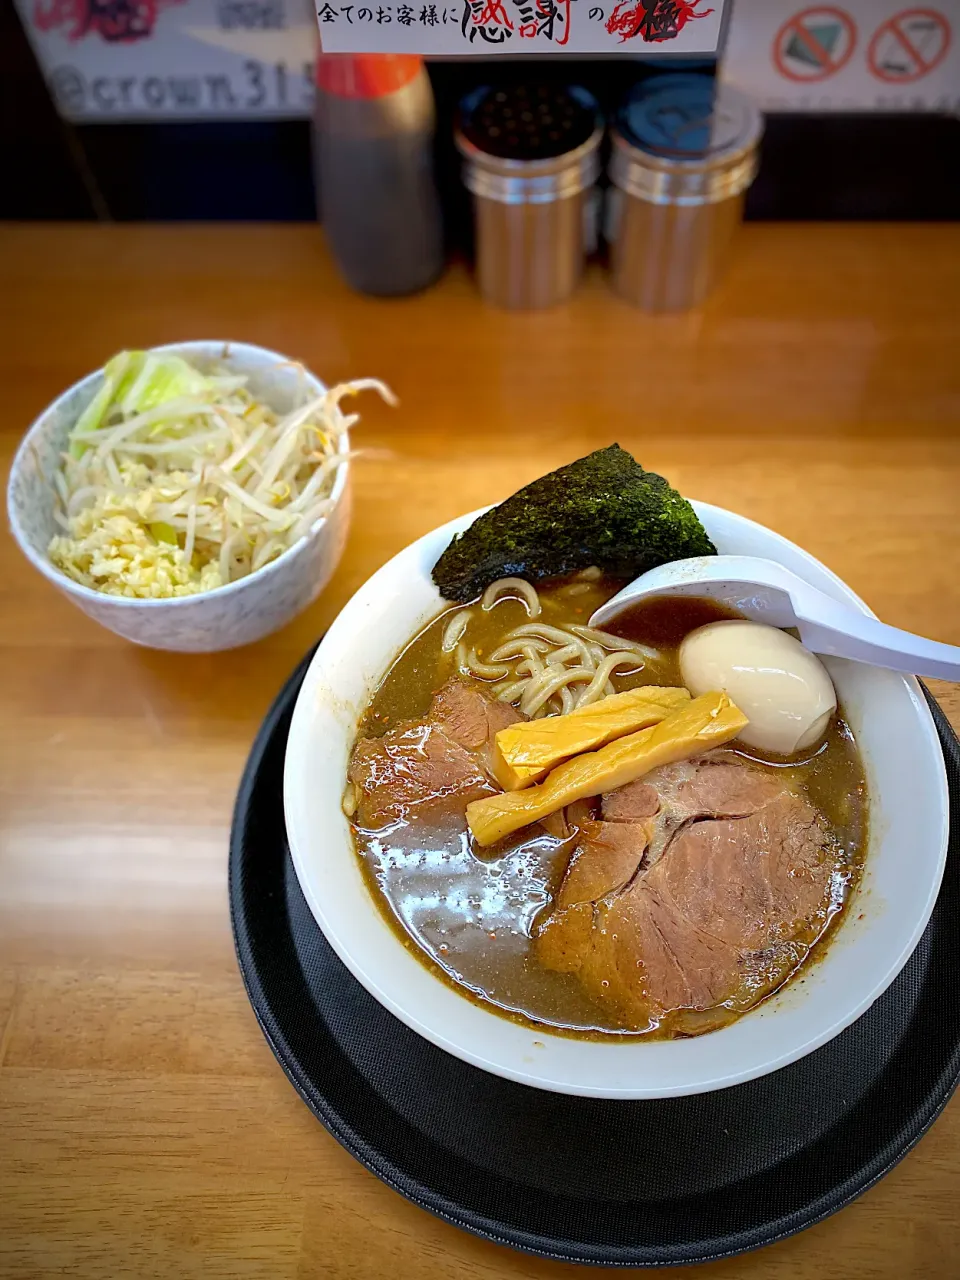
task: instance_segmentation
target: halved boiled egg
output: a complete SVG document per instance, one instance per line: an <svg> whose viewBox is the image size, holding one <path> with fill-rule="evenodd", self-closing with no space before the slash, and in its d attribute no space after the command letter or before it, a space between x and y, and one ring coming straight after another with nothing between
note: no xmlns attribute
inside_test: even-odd
<svg viewBox="0 0 960 1280"><path fill-rule="evenodd" d="M751 721L738 740L748 746L787 756L817 743L825 732L838 704L833 683L822 662L791 635L776 628L745 620L729 620L707 624L685 636L678 654L683 682L694 697L713 690L724 690Z"/></svg>

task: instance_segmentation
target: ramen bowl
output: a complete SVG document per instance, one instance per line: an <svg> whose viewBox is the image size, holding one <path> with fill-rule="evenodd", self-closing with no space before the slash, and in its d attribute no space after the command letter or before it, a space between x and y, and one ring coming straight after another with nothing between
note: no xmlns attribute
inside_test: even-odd
<svg viewBox="0 0 960 1280"><path fill-rule="evenodd" d="M297 700L287 746L284 786L286 823L294 866L306 900L326 939L357 980L388 1010L433 1044L478 1068L529 1086L575 1095L636 1100L686 1095L728 1087L775 1071L823 1045L862 1015L898 975L923 935L938 893L945 861L948 831L948 798L944 763L935 727L917 680L890 671L837 659L825 660L859 747L869 792L868 844L863 878L833 938L802 976L730 1025L694 1038L652 1041L640 1035L585 1039L553 1034L548 1028L514 1022L461 995L416 958L390 927L368 890L341 805L349 755L368 701L401 649L443 606L429 575L449 539L481 514L475 511L422 537L385 565L353 597L330 628L312 660ZM868 613L866 605L836 576L802 549L770 530L721 508L695 502L698 515L721 553L760 556L776 561L835 598Z"/></svg>

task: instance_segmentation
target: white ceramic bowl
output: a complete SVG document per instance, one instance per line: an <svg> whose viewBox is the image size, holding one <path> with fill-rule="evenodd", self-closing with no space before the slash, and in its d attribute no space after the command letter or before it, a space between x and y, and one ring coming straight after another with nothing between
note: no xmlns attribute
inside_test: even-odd
<svg viewBox="0 0 960 1280"><path fill-rule="evenodd" d="M729 1086L773 1071L820 1047L859 1017L897 976L921 937L937 897L946 855L948 808L945 769L934 723L915 679L833 658L827 662L863 756L870 796L869 845L862 885L834 940L805 977L726 1028L694 1039L652 1043L580 1041L517 1025L456 994L404 948L369 896L341 807L345 771L358 720L372 692L400 649L442 606L429 572L453 533L470 525L477 512L426 535L390 561L359 590L335 621L313 659L297 701L288 742L285 772L285 811L293 862L307 901L326 938L357 979L393 1014L438 1046L483 1069L529 1085L570 1094L633 1099L686 1095ZM774 532L718 507L694 504L720 553L764 556L777 561L832 596L868 611L854 593L819 562Z"/></svg>
<svg viewBox="0 0 960 1280"><path fill-rule="evenodd" d="M350 516L349 460L340 465L334 482L332 510L278 558L248 576L203 594L167 599L137 599L104 595L71 580L52 563L46 551L55 532L53 480L70 430L103 381L102 370L86 377L56 399L31 426L15 455L8 487L8 516L12 534L29 561L84 612L109 629L132 641L153 648L191 652L219 651L250 643L282 627L314 600L335 572L346 540ZM250 389L280 413L293 408L301 374L289 357L253 345L220 341L194 341L153 348L185 356L202 368L211 363L250 378ZM306 370L307 386L317 394L325 390L324 384ZM350 441L344 432L341 450L348 451Z"/></svg>

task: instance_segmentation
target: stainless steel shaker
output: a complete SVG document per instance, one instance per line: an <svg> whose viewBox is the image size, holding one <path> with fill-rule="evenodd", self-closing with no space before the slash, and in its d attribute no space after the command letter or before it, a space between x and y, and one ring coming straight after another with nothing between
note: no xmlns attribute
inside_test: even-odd
<svg viewBox="0 0 960 1280"><path fill-rule="evenodd" d="M463 182L474 197L477 281L482 296L492 304L513 309L540 309L562 301L572 293L580 277L585 257L585 221L592 212L588 198L599 174L598 149L604 130L594 98L579 87L522 86L478 89L462 103L455 142L464 159Z"/></svg>
<svg viewBox="0 0 960 1280"><path fill-rule="evenodd" d="M651 79L635 88L619 111L613 130L609 175L613 185L608 196L607 238L610 243L613 288L624 298L647 311L677 311L695 306L705 298L728 261L733 234L742 219L744 195L755 175L763 120L757 107L741 93L700 74L673 74Z"/></svg>

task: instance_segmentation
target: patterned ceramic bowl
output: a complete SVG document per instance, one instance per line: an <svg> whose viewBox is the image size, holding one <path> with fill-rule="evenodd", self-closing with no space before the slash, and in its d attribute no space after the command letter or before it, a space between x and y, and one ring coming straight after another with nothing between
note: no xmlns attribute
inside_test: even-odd
<svg viewBox="0 0 960 1280"><path fill-rule="evenodd" d="M99 370L68 389L39 416L27 433L14 459L8 490L8 516L13 535L30 562L89 616L128 640L153 648L191 652L226 650L255 641L281 628L315 599L336 570L346 539L350 516L349 461L342 463L335 478L332 510L278 558L244 578L198 595L164 599L139 599L104 595L71 580L51 562L46 550L55 533L53 479L70 430L103 381ZM202 366L213 361L230 372L249 376L251 391L281 413L291 409L302 377L288 357L253 345L218 341L196 341L155 348L184 356ZM307 385L320 394L326 387L308 371ZM350 448L346 431L340 444L344 453Z"/></svg>

